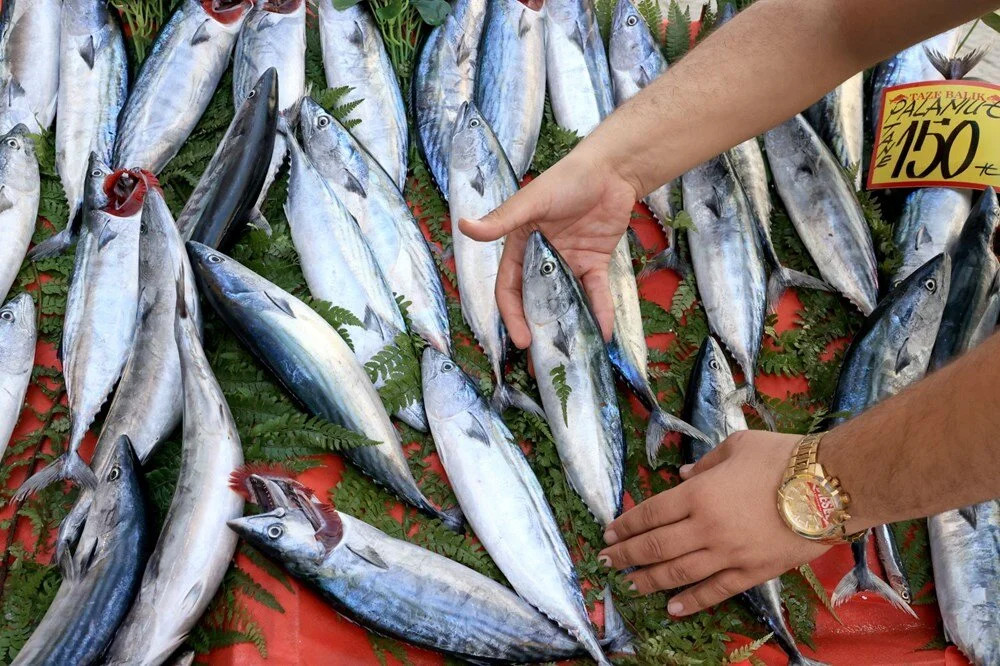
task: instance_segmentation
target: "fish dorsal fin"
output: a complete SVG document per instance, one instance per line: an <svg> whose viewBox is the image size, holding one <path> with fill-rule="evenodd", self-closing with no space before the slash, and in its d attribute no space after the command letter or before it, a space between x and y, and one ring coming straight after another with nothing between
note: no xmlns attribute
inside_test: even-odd
<svg viewBox="0 0 1000 666"><path fill-rule="evenodd" d="M295 315L289 303L284 298L274 295L268 291L264 293L270 301L280 310L289 316L295 319Z"/></svg>
<svg viewBox="0 0 1000 666"><path fill-rule="evenodd" d="M926 225L922 225L916 235L914 242L914 249L919 250L921 246L932 241L932 239Z"/></svg>
<svg viewBox="0 0 1000 666"><path fill-rule="evenodd" d="M485 178L480 166L477 166L475 174L470 180L470 184L475 191L481 196L484 194L485 188Z"/></svg>
<svg viewBox="0 0 1000 666"><path fill-rule="evenodd" d="M8 196L6 187L0 185L0 214L10 209L14 206L14 201Z"/></svg>
<svg viewBox="0 0 1000 666"><path fill-rule="evenodd" d="M903 342L897 354L894 371L897 374L909 366L912 361L913 360L908 348L909 336L903 341Z"/></svg>
<svg viewBox="0 0 1000 666"><path fill-rule="evenodd" d="M209 26L211 19L206 18L196 30L190 41L191 45L196 45L210 40L211 36L209 30Z"/></svg>
<svg viewBox="0 0 1000 666"><path fill-rule="evenodd" d="M363 560L376 567L381 569L388 570L388 566L378 553L369 544L362 547L355 547L350 544L346 544L348 549L357 556Z"/></svg>
<svg viewBox="0 0 1000 666"><path fill-rule="evenodd" d="M564 320L560 319L557 323L557 332L553 340L554 346L568 358L570 357L572 342L572 331L570 325L564 323Z"/></svg>
<svg viewBox="0 0 1000 666"><path fill-rule="evenodd" d="M110 221L107 221L101 231L98 240L98 251L103 250L104 247L118 237L118 232L112 228Z"/></svg>
<svg viewBox="0 0 1000 666"><path fill-rule="evenodd" d="M475 413L471 412L469 414L471 417L469 425L465 432L468 437L490 447L491 441L488 428L483 424Z"/></svg>
<svg viewBox="0 0 1000 666"><path fill-rule="evenodd" d="M79 49L80 56L91 70L94 68L96 47L94 36L90 35Z"/></svg>

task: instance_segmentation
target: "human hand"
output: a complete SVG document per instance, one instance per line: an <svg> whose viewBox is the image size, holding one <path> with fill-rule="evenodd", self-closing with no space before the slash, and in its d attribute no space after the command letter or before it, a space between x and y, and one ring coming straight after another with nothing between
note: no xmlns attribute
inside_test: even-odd
<svg viewBox="0 0 1000 666"><path fill-rule="evenodd" d="M710 607L821 555L831 546L801 538L788 528L777 510L777 491L791 454L801 436L758 431L743 431L733 434L694 465L681 466L682 484L648 499L610 523L604 535L609 547L601 552L602 562L617 569L643 567L626 576L639 594L694 585L671 598L667 611L676 616L688 615Z"/></svg>
<svg viewBox="0 0 1000 666"><path fill-rule="evenodd" d="M583 151L579 147L526 186L494 211L479 220L460 220L461 231L474 240L489 241L507 236L496 283L496 299L511 339L518 348L527 348L532 338L524 316L522 300L522 265L527 238L533 230L540 230L560 253L583 284L606 339L611 337L614 313L608 281L608 268L611 256L619 240L628 227L631 211L637 198L636 187L614 172L606 162Z"/></svg>

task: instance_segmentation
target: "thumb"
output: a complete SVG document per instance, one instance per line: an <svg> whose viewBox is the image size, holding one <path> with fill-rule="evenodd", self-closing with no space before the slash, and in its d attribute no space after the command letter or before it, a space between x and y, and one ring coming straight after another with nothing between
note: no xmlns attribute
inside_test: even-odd
<svg viewBox="0 0 1000 666"><path fill-rule="evenodd" d="M683 480L687 480L712 468L722 462L726 457L724 446L719 445L708 452L694 464L687 464L680 467L678 471Z"/></svg>
<svg viewBox="0 0 1000 666"><path fill-rule="evenodd" d="M528 186L515 194L497 208L480 219L460 219L459 226L461 231L474 240L483 242L497 240L528 223L544 217L546 204L541 191Z"/></svg>

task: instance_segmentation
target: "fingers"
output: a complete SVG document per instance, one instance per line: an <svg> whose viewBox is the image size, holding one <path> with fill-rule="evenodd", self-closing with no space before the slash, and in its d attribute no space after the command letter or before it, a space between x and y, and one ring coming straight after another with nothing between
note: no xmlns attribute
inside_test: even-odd
<svg viewBox="0 0 1000 666"><path fill-rule="evenodd" d="M687 480L712 468L721 462L726 459L728 450L724 442L711 450L695 463L684 465L679 468L679 474L683 480Z"/></svg>
<svg viewBox="0 0 1000 666"><path fill-rule="evenodd" d="M460 230L475 241L492 241L503 237L530 222L544 218L548 212L548 197L544 194L545 190L537 187L532 188L530 183L491 212L478 220L464 219L459 221Z"/></svg>
<svg viewBox="0 0 1000 666"><path fill-rule="evenodd" d="M660 564L698 550L704 545L702 535L696 532L690 520L686 520L663 527L656 528L648 532L620 542L601 551L600 558L605 564L620 570L632 567Z"/></svg>
<svg viewBox="0 0 1000 666"><path fill-rule="evenodd" d="M685 616L704 610L720 603L751 587L754 583L747 580L741 572L735 569L725 569L707 578L697 585L686 590L673 597L668 604L668 612L675 616Z"/></svg>
<svg viewBox="0 0 1000 666"><path fill-rule="evenodd" d="M648 499L623 514L606 528L604 536L606 543L613 545L654 529L680 521L688 516L689 510L684 498L683 486L679 486Z"/></svg>
<svg viewBox="0 0 1000 666"><path fill-rule="evenodd" d="M610 341L612 336L614 323L614 306L610 290L607 266L601 269L595 267L582 276L582 283L589 297L594 314L601 328L605 341Z"/></svg>
<svg viewBox="0 0 1000 666"><path fill-rule="evenodd" d="M670 561L640 569L626 576L636 592L643 595L658 591L674 589L700 581L719 571L721 567L721 561L707 550L699 550Z"/></svg>
<svg viewBox="0 0 1000 666"><path fill-rule="evenodd" d="M506 239L497 276L495 295L498 307L511 340L516 347L524 349L530 345L531 335L524 314L522 296L522 273L523 259L526 242L526 233L522 231L511 233Z"/></svg>

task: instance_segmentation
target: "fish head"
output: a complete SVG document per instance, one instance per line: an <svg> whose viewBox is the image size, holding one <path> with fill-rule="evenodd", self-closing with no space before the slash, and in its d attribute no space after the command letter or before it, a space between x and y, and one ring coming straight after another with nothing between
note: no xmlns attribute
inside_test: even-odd
<svg viewBox="0 0 1000 666"><path fill-rule="evenodd" d="M560 255L540 231L533 231L529 237L525 250L522 272L522 296L525 315L530 323L540 325L552 323L568 313L579 296L575 276Z"/></svg>
<svg viewBox="0 0 1000 666"><path fill-rule="evenodd" d="M38 167L34 142L28 128L23 124L18 124L0 138L0 183L4 187L9 187L19 192L26 192L38 187Z"/></svg>
<svg viewBox="0 0 1000 666"><path fill-rule="evenodd" d="M458 180L464 177L483 179L490 179L497 173L500 159L507 158L488 123L473 102L463 102L459 109L455 123L452 138L450 160L450 179Z"/></svg>
<svg viewBox="0 0 1000 666"><path fill-rule="evenodd" d="M298 509L279 507L267 512L227 521L228 526L251 545L274 560L288 562L318 562L324 559L328 551L326 545L317 536L317 531L305 512Z"/></svg>
<svg viewBox="0 0 1000 666"><path fill-rule="evenodd" d="M120 218L127 218L138 217L142 210L147 192L152 188L159 189L159 184L156 178L151 172L141 169L118 169L106 177L103 186L103 193L107 200L101 210L106 214Z"/></svg>
<svg viewBox="0 0 1000 666"><path fill-rule="evenodd" d="M302 132L303 146L308 156L316 163L336 164L352 174L362 182L367 182L367 167L362 149L344 125L309 96L302 98L299 108L299 125Z"/></svg>
<svg viewBox="0 0 1000 666"><path fill-rule="evenodd" d="M632 0L618 0L613 13L608 55L611 68L616 71L627 72L640 84L641 68L655 51L659 55L658 48L649 27ZM639 87L643 87L649 81L643 81Z"/></svg>
<svg viewBox="0 0 1000 666"><path fill-rule="evenodd" d="M731 399L736 389L730 367L721 346L710 334L704 340L695 359L685 396L683 415L686 420L711 438L717 444L729 434L733 420L739 421L742 416L742 404ZM681 449L684 463L692 463L701 458L711 447L701 440L684 435L681 439Z"/></svg>
<svg viewBox="0 0 1000 666"><path fill-rule="evenodd" d="M96 515L99 521L109 529L113 529L121 519L125 507L141 510L144 499L141 465L128 435L122 435L114 442L112 453L100 473L91 515Z"/></svg>
<svg viewBox="0 0 1000 666"><path fill-rule="evenodd" d="M257 0L256 8L262 11L279 14L293 14L300 10L304 7L304 0Z"/></svg>
<svg viewBox="0 0 1000 666"><path fill-rule="evenodd" d="M461 413L466 413L469 409L480 397L477 389L471 378L463 371L453 359L429 345L424 351L422 356L421 367L424 390L423 389L424 406L429 415L439 419L449 419Z"/></svg>
<svg viewBox="0 0 1000 666"><path fill-rule="evenodd" d="M0 308L0 371L13 375L30 372L33 363L36 334L35 307L31 295L25 292L14 297Z"/></svg>
<svg viewBox="0 0 1000 666"><path fill-rule="evenodd" d="M192 268L198 281L201 294L216 305L227 304L226 310L233 310L250 317L255 321L265 313L278 313L282 316L295 317L291 304L287 301L289 296L272 283L235 260L208 246L194 241L188 241L186 247Z"/></svg>
<svg viewBox="0 0 1000 666"><path fill-rule="evenodd" d="M253 87L249 90L238 111L233 123L232 136L239 136L249 134L251 127L257 126L261 123L266 123L272 126L276 123L279 84L277 70L273 67L269 67L261 75Z"/></svg>
<svg viewBox="0 0 1000 666"><path fill-rule="evenodd" d="M89 159L85 193L85 201L88 209L101 208L107 204L108 198L105 192L105 184L114 171L96 152L91 152Z"/></svg>
<svg viewBox="0 0 1000 666"><path fill-rule="evenodd" d="M253 4L252 0L201 0L201 6L207 15L219 23L226 25L233 25L238 23L243 20L247 12L253 8Z"/></svg>

